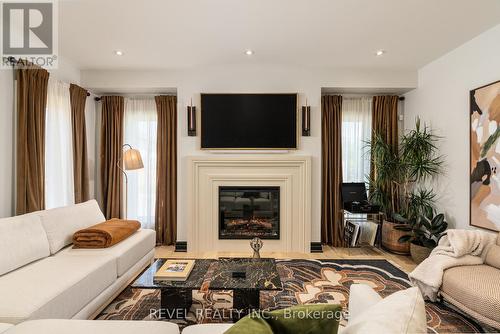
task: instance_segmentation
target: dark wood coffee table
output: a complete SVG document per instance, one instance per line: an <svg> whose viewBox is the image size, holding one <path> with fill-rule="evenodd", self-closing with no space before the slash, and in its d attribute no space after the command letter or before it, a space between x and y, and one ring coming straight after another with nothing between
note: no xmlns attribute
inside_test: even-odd
<svg viewBox="0 0 500 334"><path fill-rule="evenodd" d="M282 284L274 259L228 258L216 259L196 259L194 267L187 280L183 281L154 281L154 275L167 259L158 259L147 269L143 272L131 286L132 288L151 289L161 289L161 309L158 315L162 318L173 319L186 318L192 303L192 290L233 290L233 297L234 321L255 309L260 309L260 291L273 290L282 290ZM242 271L246 273L246 278L232 278L233 271Z"/></svg>

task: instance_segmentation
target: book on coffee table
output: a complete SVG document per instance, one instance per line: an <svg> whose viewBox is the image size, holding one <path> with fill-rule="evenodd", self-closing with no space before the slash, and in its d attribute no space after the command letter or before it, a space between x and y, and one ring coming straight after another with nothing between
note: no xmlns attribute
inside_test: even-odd
<svg viewBox="0 0 500 334"><path fill-rule="evenodd" d="M185 281L189 276L195 264L195 260L182 260L178 259L176 260L167 260L159 269L154 276L155 280L183 281Z"/></svg>

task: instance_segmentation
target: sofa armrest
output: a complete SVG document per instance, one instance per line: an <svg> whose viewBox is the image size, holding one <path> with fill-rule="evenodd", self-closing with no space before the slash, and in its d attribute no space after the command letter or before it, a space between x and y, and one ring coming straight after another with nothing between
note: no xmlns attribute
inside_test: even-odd
<svg viewBox="0 0 500 334"><path fill-rule="evenodd" d="M380 295L369 286L365 284L352 284L350 288L349 301L349 319L351 320L355 318L365 310L378 302L383 299Z"/></svg>

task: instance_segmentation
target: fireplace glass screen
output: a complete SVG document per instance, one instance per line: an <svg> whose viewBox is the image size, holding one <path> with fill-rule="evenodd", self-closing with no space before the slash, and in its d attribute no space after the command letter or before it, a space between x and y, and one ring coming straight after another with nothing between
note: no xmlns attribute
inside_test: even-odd
<svg viewBox="0 0 500 334"><path fill-rule="evenodd" d="M232 187L219 187L219 239L250 239L257 237L264 239L279 239L280 211L280 187Z"/></svg>

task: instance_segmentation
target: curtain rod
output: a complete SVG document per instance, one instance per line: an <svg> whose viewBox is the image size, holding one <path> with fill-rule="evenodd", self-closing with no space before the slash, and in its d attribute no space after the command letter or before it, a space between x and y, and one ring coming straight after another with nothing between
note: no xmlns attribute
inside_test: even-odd
<svg viewBox="0 0 500 334"><path fill-rule="evenodd" d="M17 63L17 59L15 57L11 56L10 56L6 58L7 63L8 63L13 66Z"/></svg>
<svg viewBox="0 0 500 334"><path fill-rule="evenodd" d="M9 65L15 66L16 62L17 64L17 59L15 57L11 56L10 56L8 57L7 58L7 62L11 64ZM91 95L88 91L86 94L87 97L91 96Z"/></svg>
<svg viewBox="0 0 500 334"><path fill-rule="evenodd" d="M336 95L344 97L344 95L347 95L346 98L350 98L363 97L371 98L377 96L393 96L397 94L362 94L350 93L346 94L334 93L322 93L321 96ZM400 101L404 101L405 100L405 96L398 96L398 100Z"/></svg>
<svg viewBox="0 0 500 334"><path fill-rule="evenodd" d="M123 96L121 97L132 99L140 97L144 97L167 96L177 96L176 94L170 93L149 93L145 94L105 94L102 96ZM94 100L98 102L99 101L101 101L102 97L95 97Z"/></svg>

